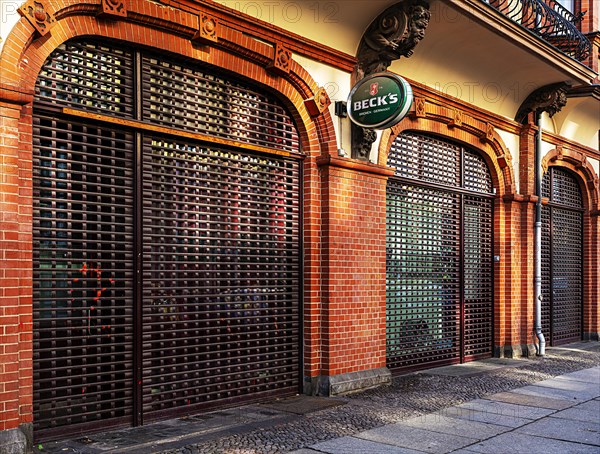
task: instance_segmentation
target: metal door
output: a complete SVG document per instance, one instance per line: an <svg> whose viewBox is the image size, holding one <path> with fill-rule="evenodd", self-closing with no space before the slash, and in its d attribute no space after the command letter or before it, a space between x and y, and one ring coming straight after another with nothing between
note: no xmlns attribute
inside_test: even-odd
<svg viewBox="0 0 600 454"><path fill-rule="evenodd" d="M389 180L387 192L387 363L395 372L463 361L490 356L492 347L492 212L493 206L491 177L483 159L476 154L457 145L416 133L405 133L398 137L391 149L388 164L396 168L396 175Z"/></svg>
<svg viewBox="0 0 600 454"><path fill-rule="evenodd" d="M298 136L290 117L276 99L240 82L191 63L95 42L71 41L52 53L38 79L34 113L34 422L36 439L47 439L78 431L133 424L274 395L283 396L297 393L300 385L300 168Z"/></svg>
<svg viewBox="0 0 600 454"><path fill-rule="evenodd" d="M542 193L550 202L542 208L542 330L547 334L550 345L558 345L580 340L582 336L583 280L583 202L580 187L575 177L566 170L551 167L543 179Z"/></svg>

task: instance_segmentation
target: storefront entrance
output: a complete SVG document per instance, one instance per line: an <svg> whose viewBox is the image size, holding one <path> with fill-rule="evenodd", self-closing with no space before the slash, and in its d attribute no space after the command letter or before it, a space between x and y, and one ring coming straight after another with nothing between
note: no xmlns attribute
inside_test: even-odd
<svg viewBox="0 0 600 454"><path fill-rule="evenodd" d="M34 111L34 435L39 439L109 426L138 425L148 421L273 396L297 394L300 384L300 168L298 135L290 117L274 97L210 68L112 44L93 42L68 42L52 53L39 76Z"/></svg>
<svg viewBox="0 0 600 454"><path fill-rule="evenodd" d="M404 133L396 139L389 154L388 165L396 169L396 175L389 180L387 192L387 364L395 372L467 361L492 356L493 312L493 193L491 176L484 160L474 152L455 144L417 133Z"/></svg>
<svg viewBox="0 0 600 454"><path fill-rule="evenodd" d="M583 282L583 206L581 190L575 178L567 171L559 168L551 167L543 178L542 194L550 201L542 210L542 330L548 338L550 345L558 345L581 340L582 336Z"/></svg>

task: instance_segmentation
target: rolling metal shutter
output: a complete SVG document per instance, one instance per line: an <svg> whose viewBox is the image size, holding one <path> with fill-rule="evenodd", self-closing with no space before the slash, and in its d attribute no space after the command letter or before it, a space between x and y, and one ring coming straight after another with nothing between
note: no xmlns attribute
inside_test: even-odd
<svg viewBox="0 0 600 454"><path fill-rule="evenodd" d="M583 201L579 185L573 176L566 170L551 167L543 177L542 195L549 199L549 203L542 208L542 329L548 335L550 345L558 345L580 340L582 336L583 296Z"/></svg>
<svg viewBox="0 0 600 454"><path fill-rule="evenodd" d="M189 63L94 42L67 42L51 55L39 76L34 111L34 423L36 439L47 439L78 431L133 424L274 395L281 396L298 393L300 383L300 169L298 136L290 117L275 99L241 83Z"/></svg>
<svg viewBox="0 0 600 454"><path fill-rule="evenodd" d="M492 277L492 215L493 205L491 177L485 163L481 157L456 145L415 133L400 135L391 148L388 164L396 168L396 175L388 181L387 209L387 365L396 372L490 356L492 347L493 284Z"/></svg>

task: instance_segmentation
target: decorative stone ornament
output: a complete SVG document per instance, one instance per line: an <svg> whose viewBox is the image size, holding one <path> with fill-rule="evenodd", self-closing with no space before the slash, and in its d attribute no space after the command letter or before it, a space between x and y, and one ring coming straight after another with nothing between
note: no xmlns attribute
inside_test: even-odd
<svg viewBox="0 0 600 454"><path fill-rule="evenodd" d="M355 77L357 81L371 74L386 71L393 61L403 56L410 57L413 53L415 47L424 37L430 18L429 4L421 0L406 0L388 8L370 24L359 45L357 56L358 63L355 69Z"/></svg>
<svg viewBox="0 0 600 454"><path fill-rule="evenodd" d="M275 45L273 62L268 66L268 69L275 73L284 74L289 74L291 67L292 56L292 52L281 43L277 42Z"/></svg>
<svg viewBox="0 0 600 454"><path fill-rule="evenodd" d="M48 33L55 23L54 14L49 12L49 8L45 1L27 0L18 10L19 14L27 19L32 24L39 35L43 36Z"/></svg>
<svg viewBox="0 0 600 454"><path fill-rule="evenodd" d="M404 0L388 8L371 23L362 37L357 53L357 63L353 72L352 79L355 84L366 77L378 73L385 72L392 62L402 57L410 57L413 53L416 46L424 37L431 15L428 2L422 0ZM354 131L362 126L352 124L352 156L357 159L367 160L373 143L376 139L376 134ZM415 115L419 115L418 109Z"/></svg>
<svg viewBox="0 0 600 454"><path fill-rule="evenodd" d="M201 13L199 17L199 27L192 39L193 42L202 43L214 43L218 41L218 35L219 23L218 19L205 13Z"/></svg>
<svg viewBox="0 0 600 454"><path fill-rule="evenodd" d="M320 115L324 110L328 108L331 103L331 100L325 88L321 87L317 92L314 97L305 100L305 105L311 117L316 117Z"/></svg>
<svg viewBox="0 0 600 454"><path fill-rule="evenodd" d="M542 87L532 92L524 101L518 111L515 120L522 124L527 123L527 118L530 112L542 111L546 112L551 117L561 110L567 103L567 92L571 85L565 82L561 82Z"/></svg>
<svg viewBox="0 0 600 454"><path fill-rule="evenodd" d="M127 17L127 9L125 5L124 0L101 0L101 9L99 15L101 17L109 18L113 17L116 18Z"/></svg>

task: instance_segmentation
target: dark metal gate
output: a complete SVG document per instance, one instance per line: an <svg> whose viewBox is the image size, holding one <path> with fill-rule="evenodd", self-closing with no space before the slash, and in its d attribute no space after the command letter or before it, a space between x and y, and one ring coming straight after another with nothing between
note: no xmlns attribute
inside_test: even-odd
<svg viewBox="0 0 600 454"><path fill-rule="evenodd" d="M193 65L98 43L67 42L50 57L39 76L34 113L34 425L37 440L116 425L137 425L149 420L276 395L281 396L297 393L300 385L300 169L298 137L289 115L275 100L244 84Z"/></svg>
<svg viewBox="0 0 600 454"><path fill-rule="evenodd" d="M542 330L547 334L550 345L558 345L580 340L582 336L583 298L583 202L580 187L575 178L566 170L551 167L543 177L542 193L550 202L542 208Z"/></svg>
<svg viewBox="0 0 600 454"><path fill-rule="evenodd" d="M387 365L396 372L411 369L471 360L490 356L492 352L493 307L492 254L493 240L492 233L493 193L491 177L483 159L476 154L457 145L415 133L405 133L397 138L390 152L388 164L396 168L396 175L388 181L387 194Z"/></svg>

